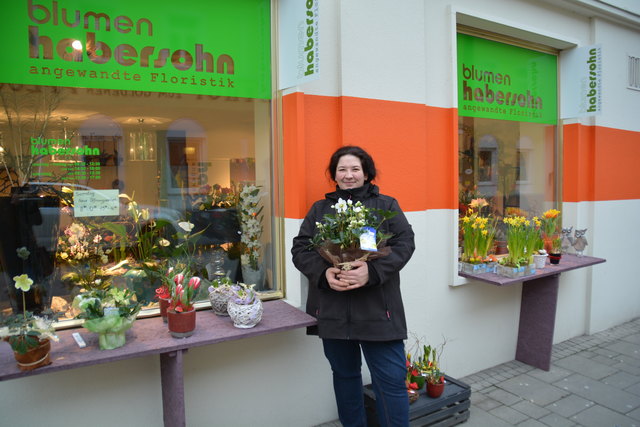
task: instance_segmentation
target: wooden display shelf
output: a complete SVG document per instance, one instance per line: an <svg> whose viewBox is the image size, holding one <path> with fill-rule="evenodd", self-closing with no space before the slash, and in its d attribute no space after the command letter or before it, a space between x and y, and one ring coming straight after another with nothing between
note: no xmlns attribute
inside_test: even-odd
<svg viewBox="0 0 640 427"><path fill-rule="evenodd" d="M100 350L98 346L98 336L84 329L74 329L58 331L59 342L52 342L51 356L52 364L30 371L23 372L18 369L12 350L8 344L0 345L0 381L15 379L36 375L151 355L160 355L161 378L165 427L181 427L185 425L184 389L183 374L183 354L190 348L274 333L315 325L317 319L281 300L263 302L264 310L261 322L252 329L241 329L234 327L230 317L218 317L211 310L197 311L196 331L191 337L180 339L173 338L169 333L166 324L158 317L137 320L126 334L127 343L122 347L111 350ZM87 345L85 348L79 348L72 336L72 332L80 332Z"/></svg>

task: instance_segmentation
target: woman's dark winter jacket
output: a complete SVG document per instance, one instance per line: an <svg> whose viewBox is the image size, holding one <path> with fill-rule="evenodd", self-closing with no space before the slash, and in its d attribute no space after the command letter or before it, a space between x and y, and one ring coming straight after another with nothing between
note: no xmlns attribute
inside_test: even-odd
<svg viewBox="0 0 640 427"><path fill-rule="evenodd" d="M372 184L366 184L361 188L347 190L339 190L325 194L325 200L316 201L303 221L298 235L293 242L292 252L294 265L309 279L309 288L306 311L318 320L317 330L310 327L309 334L318 334L321 338L384 341L408 338L404 309L401 296L399 272L410 259L414 250L414 234L410 225L395 199L385 195L379 194L378 187ZM368 261L369 281L364 287L349 291L338 292L329 287L325 274L326 269L332 265L319 255L315 248L310 247L310 239L316 232L316 222L322 222L324 214L334 214L335 210L331 208L339 199L361 201L366 207L399 212L396 216L382 224L380 230L394 235L387 241L392 250L389 255Z"/></svg>

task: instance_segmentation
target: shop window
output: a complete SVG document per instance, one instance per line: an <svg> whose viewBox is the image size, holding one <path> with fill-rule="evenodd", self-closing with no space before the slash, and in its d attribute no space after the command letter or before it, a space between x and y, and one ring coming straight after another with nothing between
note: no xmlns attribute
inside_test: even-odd
<svg viewBox="0 0 640 427"><path fill-rule="evenodd" d="M27 297L28 308L35 311L50 306L69 320L75 316L70 301L84 288L103 286L106 282L133 290L146 309L156 308L155 289L159 284L143 273L149 267L164 271L183 256L192 257L194 271L206 280L228 275L232 280L248 282L249 278L243 262L252 254L263 274L251 280L265 295L278 290L273 278L272 205L270 142L271 100L169 93L2 84L0 88L4 113L0 120L0 216L3 226L0 253L0 308L5 312L18 309L12 277L27 272L36 285ZM259 190L260 230L247 230L238 211L241 203L240 191L254 185ZM183 222L194 224L191 234L199 234L191 246L185 246ZM17 257L16 250L25 246L31 254L27 260ZM200 287L199 301L207 302L207 284ZM242 234L256 238L257 244L249 247Z"/></svg>
<svg viewBox="0 0 640 427"><path fill-rule="evenodd" d="M557 54L524 48L521 42L515 46L491 40L491 35L480 37L458 33L459 171L459 209L462 216L466 214L473 199L484 198L488 203L485 214L490 214L499 219L509 215L535 216L556 205L558 197L557 190ZM502 237L498 230L497 241Z"/></svg>

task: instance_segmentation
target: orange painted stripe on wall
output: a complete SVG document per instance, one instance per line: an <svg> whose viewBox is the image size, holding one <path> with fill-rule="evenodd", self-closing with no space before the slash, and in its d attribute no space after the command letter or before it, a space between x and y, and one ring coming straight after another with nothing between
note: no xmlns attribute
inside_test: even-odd
<svg viewBox="0 0 640 427"><path fill-rule="evenodd" d="M444 109L417 104L350 97L331 97L294 93L283 97L285 212L287 218L303 218L312 203L334 189L334 185L326 173L330 155L342 145L360 145L370 153L375 160L379 175L376 181L382 192L397 198L404 211L417 211L429 209L457 209L457 113L455 109Z"/></svg>
<svg viewBox="0 0 640 427"><path fill-rule="evenodd" d="M640 168L637 163L640 158L640 133L636 132L597 126L587 126L579 124L564 125L563 171L563 200L569 202L619 200L640 199Z"/></svg>

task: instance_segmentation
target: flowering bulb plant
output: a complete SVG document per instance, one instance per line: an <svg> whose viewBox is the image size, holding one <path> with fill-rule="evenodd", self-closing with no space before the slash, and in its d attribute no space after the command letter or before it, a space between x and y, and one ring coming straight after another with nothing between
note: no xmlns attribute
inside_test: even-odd
<svg viewBox="0 0 640 427"><path fill-rule="evenodd" d="M542 238L544 243L544 248L547 252L552 253L560 252L561 239L560 238L560 211L555 209L549 209L543 213L540 219L541 223Z"/></svg>
<svg viewBox="0 0 640 427"><path fill-rule="evenodd" d="M218 208L231 208L237 205L238 201L238 195L236 191L233 187L223 187L218 184L214 184L213 186L207 185L201 187L193 202L193 207L198 210L204 210Z"/></svg>
<svg viewBox="0 0 640 427"><path fill-rule="evenodd" d="M494 219L480 215L480 210L488 205L485 199L473 199L465 216L460 219L461 226L461 230L463 234L463 246L462 261L472 263L481 263L487 261L489 252L493 246L493 242L496 234L496 221Z"/></svg>
<svg viewBox="0 0 640 427"><path fill-rule="evenodd" d="M519 267L533 263L533 256L535 252L535 248L539 245L540 232L535 220L530 220L523 216L515 216L513 217L508 217L503 220L507 227L506 236L507 234L507 241L508 253L506 257L500 259L500 264L513 267Z"/></svg>
<svg viewBox="0 0 640 427"><path fill-rule="evenodd" d="M184 273L177 273L173 279L175 286L171 293L171 299L169 309L178 312L186 312L194 309L194 302L197 291L201 283L201 279L196 276L190 277L187 282Z"/></svg>
<svg viewBox="0 0 640 427"><path fill-rule="evenodd" d="M320 255L335 266L349 270L351 261L372 259L389 254L391 249L385 245L387 240L393 235L379 231L383 222L394 217L398 212L388 211L365 207L360 201L344 200L340 198L337 203L331 206L337 213L324 215L322 222L316 222L316 232L310 240L312 247L316 247ZM371 233L371 229L375 234L374 248L364 250L361 246L361 238L364 233Z"/></svg>
<svg viewBox="0 0 640 427"><path fill-rule="evenodd" d="M22 275L13 277L15 284L15 288L22 291L22 301L23 309L22 313L17 314L0 318L0 338L8 341L13 351L19 354L24 354L31 349L38 347L43 339L50 339L58 342L58 338L52 325L53 321L53 316L42 317L34 315L26 310L25 292L28 292L34 282L25 274Z"/></svg>
<svg viewBox="0 0 640 427"><path fill-rule="evenodd" d="M238 283L230 286L230 291L231 291L229 300L239 305L250 305L255 303L259 299L255 291L252 286L242 283Z"/></svg>
<svg viewBox="0 0 640 427"><path fill-rule="evenodd" d="M241 264L248 265L254 270L258 270L259 266L259 260L262 244L260 240L263 232L263 227L262 223L263 217L262 213L263 207L260 200L260 187L253 185L246 185L242 189L239 195L238 209L240 224L242 230L241 241L243 248L241 256Z"/></svg>

